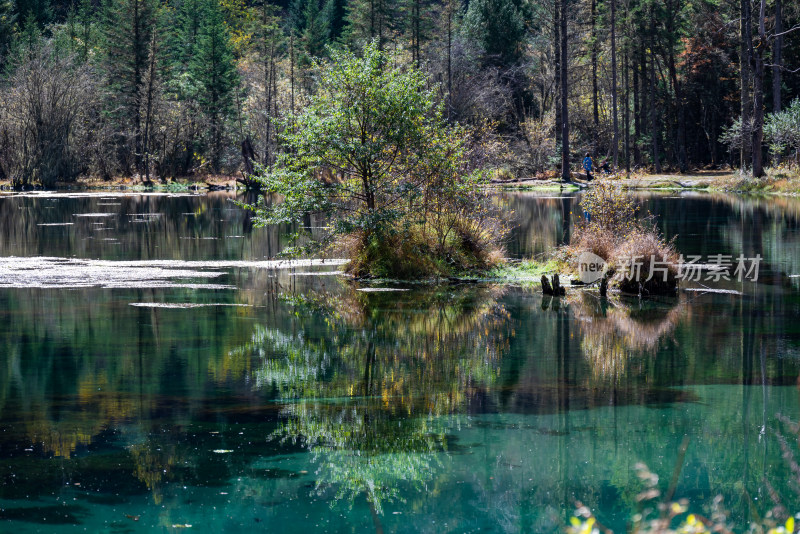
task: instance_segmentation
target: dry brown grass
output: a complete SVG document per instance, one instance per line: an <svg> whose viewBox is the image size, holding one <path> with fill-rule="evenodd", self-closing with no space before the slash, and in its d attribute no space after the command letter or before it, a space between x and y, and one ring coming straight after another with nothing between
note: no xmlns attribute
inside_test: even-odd
<svg viewBox="0 0 800 534"><path fill-rule="evenodd" d="M659 233L654 229L640 227L629 233L624 240L614 251L611 264L616 273L614 277L621 291L636 294L671 294L677 292L678 278L678 271L677 267L679 256L672 243L665 242ZM630 268L630 262L641 263L637 268Z"/></svg>
<svg viewBox="0 0 800 534"><path fill-rule="evenodd" d="M404 230L385 235L379 239L367 237L361 232L344 237L339 243L350 260L346 271L357 277L365 277L407 279L444 277L464 273L486 271L504 264L505 253L499 239L507 233L502 221L478 221L464 218L453 221L446 235L422 225L411 225Z"/></svg>
<svg viewBox="0 0 800 534"><path fill-rule="evenodd" d="M637 218L639 207L632 196L610 182L602 181L587 193L581 204L584 211L590 213L590 219L579 224L569 245L562 250L563 258L577 270L577 259L583 252L590 252L604 259L608 267L607 272L613 283L623 292L641 295L674 294L677 290L677 269L678 255L672 243L665 240L653 225L650 217Z"/></svg>

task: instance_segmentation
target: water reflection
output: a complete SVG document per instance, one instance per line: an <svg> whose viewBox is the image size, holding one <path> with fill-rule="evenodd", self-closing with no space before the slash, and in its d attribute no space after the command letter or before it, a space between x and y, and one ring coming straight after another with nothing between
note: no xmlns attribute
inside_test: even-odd
<svg viewBox="0 0 800 534"><path fill-rule="evenodd" d="M312 453L318 493L334 487L334 499L351 502L363 492L376 513L381 515L384 503L398 498L401 487L409 486L419 490L434 476L435 453L449 449L443 415L458 413L476 391L490 389L497 378L501 359L514 332L508 330L508 313L498 301L503 293L502 287L482 286L458 289L435 287L407 294L365 293L348 288L335 294L309 293L284 297L297 313L291 323L278 329L258 328L250 343L230 353L235 360L243 353L262 362L253 374L257 388L271 388L286 405L282 414L286 419L274 435L279 438L296 440Z"/></svg>
<svg viewBox="0 0 800 534"><path fill-rule="evenodd" d="M236 289L169 287L0 288L0 522L17 532L45 530L142 531L192 524L192 532L243 532L264 528L288 532L331 531L435 532L481 530L550 532L560 530L578 499L593 508L605 524L622 531L637 503L634 465L642 460L668 484L684 435L691 439L675 494L703 507L719 492L739 524L779 504L792 513L800 508L791 462L798 454L800 343L797 257L797 205L704 196L690 199L643 197L668 235L678 234L678 248L687 254L762 253L768 262L762 282L720 284L740 293L686 293L676 300L598 299L586 293L548 301L532 290L486 285L409 286L407 292L367 293L335 276L308 276L308 267L276 270L229 263L216 268L214 281ZM244 216L219 197L148 197L128 206L125 199L59 198L51 210L45 197L1 198L0 257L15 254L135 260L234 260L272 255L281 231L248 229ZM568 235L575 199L543 199L507 196L527 226L509 249L525 255L555 244ZM111 250L91 235L99 221L72 213L118 213L101 225L126 247ZM189 217L200 217L191 241L184 239ZM202 238L244 234L232 242ZM38 226L63 222L66 213L71 226Z"/></svg>
<svg viewBox="0 0 800 534"><path fill-rule="evenodd" d="M665 338L673 334L678 323L687 316L686 296L639 300L623 296L614 296L610 299L600 298L596 293L585 291L574 295L570 300L570 308L580 329L582 351L590 364L593 378L600 381L618 382L630 372L636 372L629 368L634 365L640 374L645 358L655 357Z"/></svg>
<svg viewBox="0 0 800 534"><path fill-rule="evenodd" d="M289 228L277 226L264 229L253 229L252 212L239 208L229 201L235 199L253 203L257 198L226 192L214 192L206 195L117 193L56 195L0 195L0 256L49 256L120 260L256 260L273 258L287 245ZM316 217L310 217L306 223L311 227L322 225Z"/></svg>

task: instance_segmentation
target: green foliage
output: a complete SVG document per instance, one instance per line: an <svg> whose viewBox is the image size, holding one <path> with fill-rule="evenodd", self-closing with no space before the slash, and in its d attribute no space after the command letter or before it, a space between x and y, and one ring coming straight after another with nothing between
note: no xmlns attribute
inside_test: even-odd
<svg viewBox="0 0 800 534"><path fill-rule="evenodd" d="M525 27L522 15L514 2L507 0L472 0L469 4L463 22L463 30L467 36L481 46L486 55L489 62L501 65L508 65L514 63L521 57L523 41L525 37Z"/></svg>
<svg viewBox="0 0 800 534"><path fill-rule="evenodd" d="M206 0L202 14L202 21L188 66L188 72L193 82L200 110L208 117L211 128L210 134L212 150L212 168L218 171L222 148L222 139L226 122L233 114L235 91L238 85L238 74L236 70L231 38L224 19L222 10L218 0Z"/></svg>
<svg viewBox="0 0 800 534"><path fill-rule="evenodd" d="M15 11L21 19L31 16L39 28L42 29L53 20L54 16L53 9L49 0L15 0Z"/></svg>
<svg viewBox="0 0 800 534"><path fill-rule="evenodd" d="M11 0L0 0L0 74L5 64L5 59L11 45L14 26L18 15L14 12L13 5Z"/></svg>
<svg viewBox="0 0 800 534"><path fill-rule="evenodd" d="M346 24L343 33L343 41L355 50L360 50L374 40L377 40L377 47L382 51L390 37L395 25L397 14L395 9L396 3L386 0L350 0L347 5Z"/></svg>
<svg viewBox="0 0 800 534"><path fill-rule="evenodd" d="M331 217L331 232L313 244L320 246L349 235L357 270L368 272L378 265L382 275L391 275L403 263L394 261L402 257L413 259L435 253L445 260L466 265L480 263L492 240L487 225L494 222L492 210L479 191L467 157L466 131L447 126L422 71L391 68L392 58L380 52L374 42L365 48L361 59L348 52L331 51L332 61L320 64L319 88L302 114L288 118L282 138L284 149L277 162L258 178L267 192L281 194L283 201L268 207L261 203L256 208L258 225L299 222L309 212ZM440 267L418 265L414 270L437 272ZM458 252L472 254L472 258L455 258Z"/></svg>
<svg viewBox="0 0 800 534"><path fill-rule="evenodd" d="M774 154L781 155L794 152L796 156L800 149L800 99L795 99L788 108L780 112L769 114L766 119L764 128L765 138L770 145L770 149Z"/></svg>
<svg viewBox="0 0 800 534"><path fill-rule="evenodd" d="M331 22L334 8L334 4L332 0L325 0L321 7L319 0L308 0L304 9L303 14L305 21L303 36L303 42L306 54L312 57L322 57L325 52L325 47L330 43L331 29Z"/></svg>

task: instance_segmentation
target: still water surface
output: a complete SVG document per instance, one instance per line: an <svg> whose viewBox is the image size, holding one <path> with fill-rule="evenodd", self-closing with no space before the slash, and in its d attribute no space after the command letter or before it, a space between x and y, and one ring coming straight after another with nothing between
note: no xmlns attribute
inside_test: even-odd
<svg viewBox="0 0 800 534"><path fill-rule="evenodd" d="M549 532L561 530L579 501L590 507L605 525L623 532L642 488L633 467L641 461L660 477L659 487L666 491L685 438L689 437L675 496L689 498L694 512L706 512L715 496L722 495L732 521L740 524L779 505L800 512L797 462L800 403L800 200L705 196L641 197L683 254L762 255L759 283L703 282L705 286L742 293L683 292L677 299L616 299L605 305L588 293L576 292L564 300L545 299L530 288L487 284L391 287L408 291L370 292L335 275L337 263L309 266L247 263L271 260L284 244L282 229L259 229L224 195L101 195L0 196L0 530L12 532L302 532ZM497 199L514 212L519 226L508 242L509 256L524 257L542 253L569 238L576 199L510 193Z"/></svg>

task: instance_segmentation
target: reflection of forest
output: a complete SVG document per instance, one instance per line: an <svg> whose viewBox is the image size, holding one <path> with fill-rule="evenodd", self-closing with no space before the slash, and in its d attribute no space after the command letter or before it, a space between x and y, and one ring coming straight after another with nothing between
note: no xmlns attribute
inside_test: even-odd
<svg viewBox="0 0 800 534"><path fill-rule="evenodd" d="M613 300L604 304L589 296L547 301L527 290L481 286L439 286L398 293L363 293L334 277L313 277L240 269L226 275L242 291L82 291L20 290L0 292L3 350L9 356L0 376L0 449L13 452L33 447L35 455L60 456L71 474L103 473L92 487L103 488L113 476L118 491L151 493L153 500L177 511L180 504L173 485L233 484L246 497L226 505L230 515L241 507L276 501L279 493L313 492L316 499L364 507L368 501L383 523L392 522L386 507L406 506L440 523L453 517L487 517L511 529L526 523L534 532L552 529L577 498L595 507L610 499L632 503L635 487L629 469L641 459L665 477L672 470L678 443L687 432L693 439L680 492L710 497L710 488L736 496L734 481L746 478L749 491L759 491L765 461L771 477L781 470L773 413L778 410L797 420L796 388L775 388L765 401L761 385L794 384L798 369L786 331L773 330L770 314L785 309L785 295L765 290L753 296L693 294L663 301ZM126 303L163 300L252 305L184 310L130 307ZM61 468L36 474L45 492L63 487ZM2 490L7 497L32 488L19 482ZM795 502L785 485L775 489L787 503ZM766 441L758 441L762 421L766 421ZM742 443L741 448L719 447L719 443ZM731 504L739 511L746 504L739 498ZM293 468L276 462L291 457Z"/></svg>
<svg viewBox="0 0 800 534"><path fill-rule="evenodd" d="M412 294L362 293L348 290L332 294L307 294L289 301L299 310L295 321L278 329L258 328L251 343L238 350L262 358L262 367L255 372L255 383L262 388L271 389L287 404L283 411L286 421L276 433L277 438L298 440L311 451L317 466L317 490L323 493L329 485L337 489L335 499L350 502L363 493L377 514L382 512L383 503L397 497L402 485L420 486L433 476L434 453L447 449L446 428L437 416L458 413L476 390L488 390L496 379L501 358L513 333L508 329L508 314L497 301L503 291L495 287L478 287L453 291L446 287L417 291Z"/></svg>
<svg viewBox="0 0 800 534"><path fill-rule="evenodd" d="M231 193L212 193L205 195L132 194L128 195L109 193L107 198L101 195L17 196L0 196L0 256L49 256L105 259L258 260L275 257L288 243L286 226L254 229L251 213L229 202L235 198L252 202L253 197L237 197ZM322 224L311 216L306 223L311 229Z"/></svg>
<svg viewBox="0 0 800 534"><path fill-rule="evenodd" d="M196 291L188 289L92 290L13 290L0 292L0 349L6 357L0 373L0 419L15 422L13 436L6 434L3 439L42 445L44 452L68 458L80 447L84 447L105 430L132 425L145 435L155 419L159 420L166 409L181 421L199 417L214 406L207 405L222 387L233 385L243 396L255 395L241 380L251 368L250 362L227 355L249 333L253 317L268 314L279 321L290 313L277 299L278 292L295 288L298 281L290 270L235 269L225 279L243 290ZM166 309L130 306L130 303L166 302L203 304L209 307L186 309ZM301 277L303 285L314 287L319 278Z"/></svg>

